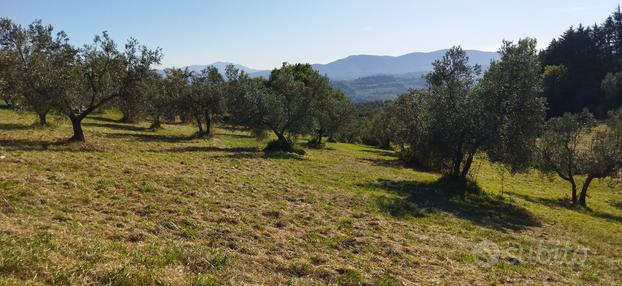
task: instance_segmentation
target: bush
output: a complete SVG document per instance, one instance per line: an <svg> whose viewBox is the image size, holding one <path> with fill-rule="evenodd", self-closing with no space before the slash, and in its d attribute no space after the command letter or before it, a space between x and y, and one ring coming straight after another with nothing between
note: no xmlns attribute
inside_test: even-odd
<svg viewBox="0 0 622 286"><path fill-rule="evenodd" d="M298 148L295 148L294 144L290 143L282 143L282 141L278 140L273 140L275 141L270 141L267 145L263 150L266 153L272 153L281 152L294 153L300 155L304 155L307 153L303 150Z"/></svg>

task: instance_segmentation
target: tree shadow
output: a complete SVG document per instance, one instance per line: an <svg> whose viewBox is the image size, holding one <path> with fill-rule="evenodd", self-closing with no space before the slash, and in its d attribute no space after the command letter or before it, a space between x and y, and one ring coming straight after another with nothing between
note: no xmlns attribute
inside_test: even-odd
<svg viewBox="0 0 622 286"><path fill-rule="evenodd" d="M127 133L122 133L120 134L107 134L106 136L110 138L132 139L144 142L168 142L173 143L193 140L198 138L191 136L186 136L164 135L157 134Z"/></svg>
<svg viewBox="0 0 622 286"><path fill-rule="evenodd" d="M619 202L611 202L610 204L611 206L619 209L622 210L622 201L617 201Z"/></svg>
<svg viewBox="0 0 622 286"><path fill-rule="evenodd" d="M123 124L103 123L87 123L89 122L81 124L84 126L93 127L109 128L112 129L128 131L134 131L139 132L151 130L148 128L135 126L133 125Z"/></svg>
<svg viewBox="0 0 622 286"><path fill-rule="evenodd" d="M363 149L363 152L370 153L377 155L396 158L397 157L397 153L393 151L384 150L374 149Z"/></svg>
<svg viewBox="0 0 622 286"><path fill-rule="evenodd" d="M459 199L460 188L464 188L463 184L457 184L446 178L441 178L432 182L422 182L379 180L368 184L364 187L374 187L386 190L397 195L397 197L380 196L377 201L379 207L394 217L401 218L408 216L419 217L424 217L436 212L441 211L470 221L478 225L502 231L520 231L529 227L540 226L538 219L526 209L509 202L505 197L491 195L481 190L476 184L471 182L467 184L468 194L465 200Z"/></svg>
<svg viewBox="0 0 622 286"><path fill-rule="evenodd" d="M238 153L257 153L259 150L255 147L231 147L231 148L212 146L188 146L186 147L177 147L164 150L164 152L177 152L181 153L192 152L217 152Z"/></svg>
<svg viewBox="0 0 622 286"><path fill-rule="evenodd" d="M34 140L16 139L4 139L0 138L0 146L5 148L9 150L34 151L41 150L46 150L52 145L59 145L59 141Z"/></svg>
<svg viewBox="0 0 622 286"><path fill-rule="evenodd" d="M214 158L246 159L255 159L259 158L268 159L282 159L305 160L304 157L297 154L282 152L263 152L257 147L229 147L207 146L188 146L184 147L177 147L164 150L154 150L154 152L172 152L181 153L204 152L208 153L211 152L216 152L227 153L214 156Z"/></svg>
<svg viewBox="0 0 622 286"><path fill-rule="evenodd" d="M414 170L420 172L425 172L429 173L440 174L440 170L427 167L417 164L403 161L403 160L395 158L391 159L381 158L361 158L360 161L366 162L376 166L394 168L406 168Z"/></svg>
<svg viewBox="0 0 622 286"><path fill-rule="evenodd" d="M217 155L212 158L221 159L258 159L263 157L261 152L240 152L238 153L230 153L223 155Z"/></svg>
<svg viewBox="0 0 622 286"><path fill-rule="evenodd" d="M213 135L218 136L224 136L234 138L254 138L252 135L248 134L239 134L225 133L217 132Z"/></svg>
<svg viewBox="0 0 622 286"><path fill-rule="evenodd" d="M84 152L101 151L87 143L81 142L72 142L67 139L55 140L38 140L16 139L4 139L0 138L0 147L6 148L6 150L13 151L53 151Z"/></svg>
<svg viewBox="0 0 622 286"><path fill-rule="evenodd" d="M589 200L587 209L577 205L573 205L569 199L557 198L559 199L551 198L546 198L534 197L522 194L517 194L515 193L512 195L533 203L538 203L549 207L556 208L562 208L580 213L602 219L609 220L615 222L622 223L622 216L612 214L600 211L594 210L589 207ZM618 207L622 207L622 203L617 203L621 206Z"/></svg>
<svg viewBox="0 0 622 286"><path fill-rule="evenodd" d="M0 130L25 130L34 128L36 126L30 125L19 124L11 123L0 123Z"/></svg>
<svg viewBox="0 0 622 286"><path fill-rule="evenodd" d="M264 151L263 154L262 158L266 159L285 160L294 160L303 161L307 160L304 156L299 154L287 152L283 152L277 151L268 152Z"/></svg>
<svg viewBox="0 0 622 286"><path fill-rule="evenodd" d="M358 160L363 161L371 164L377 166L385 167L398 168L402 168L407 167L405 163L399 160L395 159L374 158L363 158Z"/></svg>

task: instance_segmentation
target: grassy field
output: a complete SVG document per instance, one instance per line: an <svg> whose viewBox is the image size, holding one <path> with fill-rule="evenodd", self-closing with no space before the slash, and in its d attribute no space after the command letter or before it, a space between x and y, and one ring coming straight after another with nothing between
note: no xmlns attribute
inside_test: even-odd
<svg viewBox="0 0 622 286"><path fill-rule="evenodd" d="M472 175L482 191L469 194L465 202L451 197L437 175L402 167L390 152L360 145L329 144L326 150L307 150L306 156L266 157L259 151L266 141L257 141L245 132L217 128L215 137L207 140L190 138L193 126L169 125L158 131L147 130L148 123L131 125L115 122L121 116L112 113L90 117L84 123L87 143L66 145L54 143L70 136L71 126L59 118L52 118L53 128L34 127L35 116L0 108L0 155L7 156L0 161L0 285L96 285L258 285L290 284L299 285L524 284L622 285L622 189L618 181L596 181L590 191L589 210L579 210L568 206L569 187L565 182L536 173L511 176L482 160L476 162ZM481 243L484 239L500 247L500 254L473 256L474 251L492 249ZM558 255L561 248L578 255L585 251L585 262Z"/></svg>

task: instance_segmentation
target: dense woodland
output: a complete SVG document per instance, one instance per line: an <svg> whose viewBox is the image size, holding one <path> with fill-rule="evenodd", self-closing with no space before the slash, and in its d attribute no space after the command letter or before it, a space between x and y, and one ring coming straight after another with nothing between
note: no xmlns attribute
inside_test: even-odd
<svg viewBox="0 0 622 286"><path fill-rule="evenodd" d="M552 41L547 48L540 53L540 57L543 68L543 90L548 103L548 116L559 116L567 112L577 113L586 108L601 118L605 117L608 111L619 108L622 104L622 14L619 8L601 24L588 27L582 26L572 27L562 34L559 38Z"/></svg>
<svg viewBox="0 0 622 286"><path fill-rule="evenodd" d="M264 148L266 152L305 153L296 143L306 140L309 147L323 148L325 140L363 143L397 150L402 160L416 166L444 173L451 180L463 185L460 197L466 196L469 172L475 157L482 156L515 172L522 172L534 167L557 175L571 184L572 203L586 205L588 187L592 179L616 176L622 167L622 111L617 111L622 105L622 14L619 9L600 26L571 28L542 51L536 51L536 40L527 38L514 42L504 41L499 51L501 58L484 71L479 65L472 65L461 47L452 47L443 58L433 63L433 71L424 76L426 88L411 91L390 102L354 104L339 90L331 86L330 81L307 64L284 64L270 74L269 78L254 78L230 65L223 76L215 67L209 67L199 73L173 68L166 69L163 75L153 68L162 58L161 49L151 49L130 38L121 48L106 32L95 37L92 43L81 47L73 46L64 32L58 32L38 20L25 27L5 18L0 21L0 86L3 99L13 108L38 113L39 124L46 125L49 113L62 114L73 126L73 135L67 142L84 141L88 136L82 131L82 119L111 107L122 111L124 123L148 119L154 131L165 123L181 122L196 125L196 137L210 137L215 124L235 125L249 130L257 137L271 136L275 139ZM576 175L586 175L588 179L579 187L575 180Z"/></svg>

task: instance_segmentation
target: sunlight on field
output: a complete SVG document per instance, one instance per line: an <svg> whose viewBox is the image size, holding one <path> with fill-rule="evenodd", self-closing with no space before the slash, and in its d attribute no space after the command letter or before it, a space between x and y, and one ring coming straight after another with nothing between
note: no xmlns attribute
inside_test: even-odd
<svg viewBox="0 0 622 286"><path fill-rule="evenodd" d="M95 115L83 122L88 142L68 145L54 143L71 135L71 125L54 116L51 128L32 127L35 115L0 109L0 170L0 284L80 284L98 283L114 285L166 284L177 285L254 284L358 284L397 285L413 283L446 283L589 284L622 281L622 189L617 181L595 181L590 198L591 211L574 209L568 203L569 185L537 173L509 176L480 159L471 170L482 191L468 194L466 203L451 197L436 175L400 166L391 152L358 145L329 143L327 151L309 149L304 157L266 157L259 150L266 143L252 138L247 132L218 129L211 139L192 139L193 126L167 125L155 132L147 130L148 122L135 125L117 123L118 114ZM586 261L539 257L527 251L550 251L563 247L587 251ZM482 257L472 255L485 240L502 249L490 265L482 264ZM510 245L524 252L508 251Z"/></svg>

